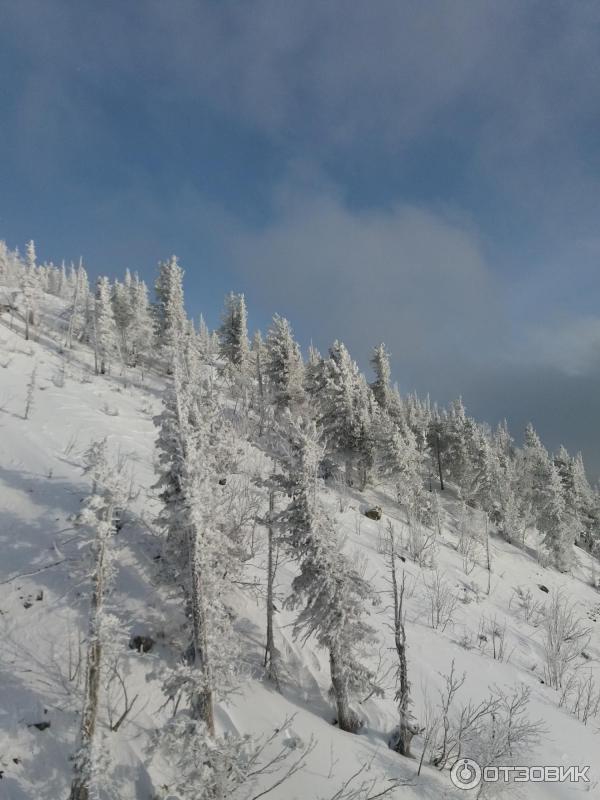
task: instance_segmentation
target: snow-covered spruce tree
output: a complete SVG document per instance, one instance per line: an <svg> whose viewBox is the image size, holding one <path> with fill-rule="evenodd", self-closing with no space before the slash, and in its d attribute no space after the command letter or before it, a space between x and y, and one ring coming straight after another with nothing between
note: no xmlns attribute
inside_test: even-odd
<svg viewBox="0 0 600 800"><path fill-rule="evenodd" d="M475 421L468 417L461 397L452 403L446 419L444 435L445 443L443 455L444 465L448 476L461 488L467 483L470 466L471 451L476 425Z"/></svg>
<svg viewBox="0 0 600 800"><path fill-rule="evenodd" d="M294 338L290 324L287 319L275 314L266 338L265 374L267 378L269 391L273 402L278 410L287 408L297 411L303 402L304 396L303 380L304 376L304 367L300 347Z"/></svg>
<svg viewBox="0 0 600 800"><path fill-rule="evenodd" d="M97 279L96 290L94 302L94 336L95 370L96 374L104 374L109 366L113 357L118 351L118 344L117 333L111 301L110 283L107 277L103 276Z"/></svg>
<svg viewBox="0 0 600 800"><path fill-rule="evenodd" d="M253 404L256 408L258 419L258 434L259 438L263 436L265 423L269 409L269 399L267 394L266 361L267 357L266 348L260 331L256 331L253 338L251 353L251 359L253 366L253 370L255 381L255 387Z"/></svg>
<svg viewBox="0 0 600 800"><path fill-rule="evenodd" d="M558 452L554 457L554 463L558 470L562 482L566 513L570 520L578 544L590 551L593 540L593 533L592 492L586 474L582 456L579 452L575 458L571 457L562 445Z"/></svg>
<svg viewBox="0 0 600 800"><path fill-rule="evenodd" d="M423 454L426 452L428 444L428 433L432 415L429 397L422 401L414 392L403 399L400 398L399 393L395 390L392 407L397 406L402 412L403 420L413 433L419 450Z"/></svg>
<svg viewBox="0 0 600 800"><path fill-rule="evenodd" d="M154 420L160 430L157 445L161 475L157 484L163 506L157 521L166 535L165 556L173 578L181 586L191 622L191 644L184 664L170 673L165 688L171 697L183 692L187 696L194 718L205 723L209 736L214 734L214 694L224 692L231 684L236 662L228 610L224 603L225 586L223 577L231 570L234 554L219 519L222 488L218 483L221 441L220 414L213 394L199 390L198 376L192 363L185 363L180 346L176 351L172 381L165 395L163 413Z"/></svg>
<svg viewBox="0 0 600 800"><path fill-rule="evenodd" d="M89 527L94 534L91 602L90 609L85 689L81 718L78 749L75 755L70 800L90 800L97 796L95 784L103 780L96 757L98 748L97 731L101 688L103 647L105 643L104 631L109 623L105 608L105 602L112 576L110 541L115 532L115 517L126 501L119 473L107 461L107 439L92 444L85 455L85 473L91 477L93 483L91 495L85 500L81 511L75 519L75 525Z"/></svg>
<svg viewBox="0 0 600 800"><path fill-rule="evenodd" d="M186 318L183 300L183 271L178 262L177 257L173 255L169 260L159 264L159 273L155 285L157 303L155 308L156 316L156 336L158 345L167 360L167 364L170 364L179 339L183 331Z"/></svg>
<svg viewBox="0 0 600 800"><path fill-rule="evenodd" d="M385 345L382 343L373 349L370 363L375 374L375 379L370 385L376 400L382 409L386 412L389 408L392 394L391 379L391 371L389 358L389 354L386 349Z"/></svg>
<svg viewBox="0 0 600 800"><path fill-rule="evenodd" d="M130 296L130 306L131 312L129 328L129 346L130 362L132 366L137 366L148 361L152 351L153 337L153 322L149 303L147 286L144 281L140 280L136 272L132 279L129 290Z"/></svg>
<svg viewBox="0 0 600 800"><path fill-rule="evenodd" d="M0 284L5 285L9 284L9 261L8 248L6 244L3 240L0 240Z"/></svg>
<svg viewBox="0 0 600 800"><path fill-rule="evenodd" d="M331 518L318 498L318 465L324 453L315 423L289 418L287 455L282 462L292 496L291 502L280 518L291 555L298 561L300 572L292 582L292 593L286 602L289 607L300 609L294 627L295 635L305 641L314 636L318 644L329 652L332 693L336 703L338 725L343 731L356 732L361 726L361 720L351 706L351 700L374 690L374 675L360 660L361 654L376 641L373 628L365 621L368 603L377 603L377 597L368 581L364 579L342 551L343 543Z"/></svg>
<svg viewBox="0 0 600 800"><path fill-rule="evenodd" d="M541 508L538 514L538 528L544 537L543 542L550 552L555 566L562 572L568 571L572 565L573 555L573 543L575 537L572 520L567 514L563 487L558 470L554 464L549 462Z"/></svg>
<svg viewBox="0 0 600 800"><path fill-rule="evenodd" d="M117 280L112 284L111 300L116 329L118 334L120 350L123 355L124 359L128 358L130 350L130 345L129 332L132 316L130 284L131 286L131 279L129 275L129 286Z"/></svg>
<svg viewBox="0 0 600 800"><path fill-rule="evenodd" d="M496 492L496 480L500 467L497 461L496 451L486 431L472 419L468 421L466 442L467 452L467 460L464 466L461 485L461 493L466 502L473 507L478 507L489 513L493 510Z"/></svg>
<svg viewBox="0 0 600 800"><path fill-rule="evenodd" d="M440 487L441 492L445 489L444 476L444 455L446 444L446 440L445 436L446 430L447 415L434 406L429 422L427 434L427 441L429 449L434 470L438 472Z"/></svg>
<svg viewBox="0 0 600 800"><path fill-rule="evenodd" d="M36 260L36 254L34 242L30 241L26 247L26 262L22 274L20 287L23 295L23 308L25 323L25 339L29 341L30 335L30 326L36 324L36 319L38 311L40 292L39 277L37 273Z"/></svg>
<svg viewBox="0 0 600 800"><path fill-rule="evenodd" d="M211 335L205 320L202 314L200 315L198 326L198 342L201 356L203 361L208 361L211 354Z"/></svg>
<svg viewBox="0 0 600 800"><path fill-rule="evenodd" d="M82 339L90 324L90 316L91 308L88 277L81 261L75 276L74 285L72 289L71 302L69 312L69 319L66 338L66 347L72 348L74 339ZM62 296L63 290L66 294L66 288L67 282L65 275L64 282L64 291L61 287L63 286L63 279L61 274L58 295ZM63 265L63 275L64 273L64 263Z"/></svg>
<svg viewBox="0 0 600 800"><path fill-rule="evenodd" d="M520 484L522 496L529 507L530 524L538 524L540 515L543 511L546 500L547 486L550 472L551 460L549 454L530 422L526 428L520 462Z"/></svg>
<svg viewBox="0 0 600 800"><path fill-rule="evenodd" d="M311 344L308 349L307 358L304 371L304 389L313 413L316 417L320 397L326 381L325 370L325 363L319 351Z"/></svg>
<svg viewBox="0 0 600 800"><path fill-rule="evenodd" d="M495 458L492 462L493 469L492 478L492 493L493 501L491 510L489 514L490 520L497 526L499 531L508 542L524 547L528 522L528 507L520 490L519 481L520 474L518 468L517 462L511 458L504 459L496 446L495 451Z"/></svg>
<svg viewBox="0 0 600 800"><path fill-rule="evenodd" d="M364 378L343 343L336 341L330 349L330 356L324 363L323 386L316 399L317 407L317 419L326 441L328 454L340 461L345 466L346 480L350 485L356 481L355 473L358 467L358 488L364 488L372 462L373 448L372 413L373 413L372 394Z"/></svg>
<svg viewBox="0 0 600 800"><path fill-rule="evenodd" d="M398 426L386 415L382 415L379 430L377 453L377 472L380 479L393 485L397 502L406 508L409 523L418 523L427 524L430 520L430 505L423 483L423 470L424 454L419 452L414 434L407 425Z"/></svg>
<svg viewBox="0 0 600 800"><path fill-rule="evenodd" d="M243 371L247 367L249 356L249 343L247 325L247 314L244 295L231 292L225 299L225 305L222 315L222 323L218 330L221 354L228 363Z"/></svg>

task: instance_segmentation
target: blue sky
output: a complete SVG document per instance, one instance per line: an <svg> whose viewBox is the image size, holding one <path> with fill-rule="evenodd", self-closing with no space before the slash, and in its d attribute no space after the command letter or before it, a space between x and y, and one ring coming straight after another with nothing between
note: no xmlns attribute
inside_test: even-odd
<svg viewBox="0 0 600 800"><path fill-rule="evenodd" d="M318 2L314 0L92 2L21 0L0 7L0 237L15 247L34 237L41 257L58 261L83 256L90 272L118 275L128 266L151 280L157 260L175 252L185 268L188 309L216 324L223 295L231 288L248 294L251 325L265 329L274 310L289 316L303 345L312 340L323 350L339 336L366 368L369 349L381 339L387 343L400 389L426 392L443 402L462 392L469 411L492 422L507 416L516 433L531 418L549 445L583 451L594 472L600 472L600 317L598 313L600 242L600 5L596 2L461 2Z"/></svg>

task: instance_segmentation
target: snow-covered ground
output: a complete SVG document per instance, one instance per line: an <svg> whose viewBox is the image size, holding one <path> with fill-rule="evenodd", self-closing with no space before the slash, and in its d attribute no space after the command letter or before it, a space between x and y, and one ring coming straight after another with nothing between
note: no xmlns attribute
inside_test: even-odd
<svg viewBox="0 0 600 800"><path fill-rule="evenodd" d="M9 800L57 800L67 797L78 727L89 590L84 567L85 541L69 521L91 488L82 474L82 455L89 443L107 437L113 457L124 457L131 475L131 501L116 539L117 576L109 608L126 627L119 666L134 708L117 732L105 734L112 755L111 780L122 800L151 800L154 788L169 780L146 757L148 734L169 716L158 675L161 665L178 657L183 619L178 598L168 596L157 575L160 545L152 524L158 506L153 492L155 428L151 418L160 410L162 385L156 377L128 373L94 377L89 353L79 348L65 358L50 341L25 342L20 332L10 330L4 317L0 330L0 797ZM543 683L542 631L533 612L528 622L518 595L530 592L534 603L546 604L550 595L538 587L562 590L591 628L591 642L577 665L583 674L592 669L600 684L600 595L591 585L592 561L581 549L576 551L577 566L569 576L541 567L533 550L524 552L491 534L492 573L489 593L483 552L468 567L457 547L463 509L450 488L440 496L440 532L436 544L436 568L459 600L444 631L429 625L426 584L434 578L433 570L406 557L408 659L416 719L423 719L427 698L434 703L452 664L467 677L458 699L476 701L488 695L490 687L512 688L523 684L531 688L530 717L543 720L546 731L539 746L523 755L523 763L547 765L590 765L590 783L522 784L521 796L534 799L600 798L600 719L584 724L558 704L560 693ZM363 778L377 777L380 791L389 779L400 778L408 783L391 796L406 798L459 798L471 795L452 786L449 776L425 764L416 776L422 741L415 737L412 760L396 755L386 745L397 719L392 673L384 677L385 697L367 699L362 708L367 724L358 736L341 732L332 725L328 657L310 641L303 645L292 638L293 613L281 607L294 573L293 564L281 563L277 576L276 640L287 665L280 695L263 679L261 668L264 644L265 606L263 592L240 585L232 599L243 644L245 675L239 691L217 708L220 729L268 736L288 718L287 740L316 741L305 768L267 796L281 800L331 798L350 775L364 764ZM394 663L388 576L382 542L390 522L406 543L407 534L403 513L392 497L376 489L361 494L329 487L322 494L345 535L348 552L356 551L382 600L369 616L381 639L380 651L371 653L371 663L383 676ZM248 570L248 582L264 577L264 528L256 527L257 552ZM157 642L149 654L128 649L129 635L149 635ZM492 620L497 630L505 631L502 658L493 658ZM27 390L34 368L36 373L32 409L24 420ZM258 471L266 457L251 449L244 463ZM366 519L364 509L372 503L383 507L381 521ZM114 686L114 714L120 714L122 698ZM475 511L466 522L471 528L484 524ZM504 796L519 796L513 785ZM43 731L34 725L50 723Z"/></svg>

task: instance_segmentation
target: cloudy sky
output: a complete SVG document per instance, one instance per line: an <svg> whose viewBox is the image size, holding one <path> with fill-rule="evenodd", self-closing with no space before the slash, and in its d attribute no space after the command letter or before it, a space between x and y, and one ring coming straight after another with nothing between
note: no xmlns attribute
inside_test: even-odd
<svg viewBox="0 0 600 800"><path fill-rule="evenodd" d="M365 368L370 348L383 339L392 353L395 376L403 392L415 389L444 403L461 393L470 412L493 423L506 416L517 434L531 418L548 444L582 450L595 476L600 473L600 8L599 2L416 0L261 0L242 2L199 0L138 1L20 0L0 5L0 237L15 247L34 237L41 257L58 261L83 256L90 272L117 275L129 266L151 280L157 260L176 252L185 268L189 310L216 325L223 294L231 289L247 293L252 327L266 328L275 309L290 318L303 346L312 340L323 352L334 338L341 338Z"/></svg>

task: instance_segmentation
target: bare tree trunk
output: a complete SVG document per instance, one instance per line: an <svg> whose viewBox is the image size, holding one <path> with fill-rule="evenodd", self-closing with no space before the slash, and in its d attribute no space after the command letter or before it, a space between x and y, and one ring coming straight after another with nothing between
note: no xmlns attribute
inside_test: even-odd
<svg viewBox="0 0 600 800"><path fill-rule="evenodd" d="M98 375L99 373L99 354L98 349L97 330L95 314L95 310L94 308L93 317L93 324L94 346L94 354L95 370L95 374Z"/></svg>
<svg viewBox="0 0 600 800"><path fill-rule="evenodd" d="M198 562L198 538L195 531L190 528L188 535L190 574L192 625L194 653L194 664L201 673L204 686L193 698L192 705L195 716L204 721L211 736L215 736L214 708L212 686L212 679L208 655L207 634L207 615L200 566Z"/></svg>
<svg viewBox="0 0 600 800"><path fill-rule="evenodd" d="M79 291L79 271L76 275L74 292L73 301L67 335L66 340L66 346L72 349L72 340L74 324L78 299ZM80 266L81 268L81 261Z"/></svg>
<svg viewBox="0 0 600 800"><path fill-rule="evenodd" d="M436 450L438 467L440 483L440 489L443 491L445 487L444 486L441 457L439 433L436 432Z"/></svg>
<svg viewBox="0 0 600 800"><path fill-rule="evenodd" d="M340 730L356 733L360 726L360 722L356 714L351 710L347 683L343 673L343 655L337 645L330 646L330 667L332 686L336 704L337 714L337 723Z"/></svg>
<svg viewBox="0 0 600 800"><path fill-rule="evenodd" d="M258 383L260 408L259 413L259 430L258 435L262 437L264 430L265 405L264 388L260 351L260 347L257 347L256 354L257 382Z"/></svg>
<svg viewBox="0 0 600 800"><path fill-rule="evenodd" d="M486 513L485 520L485 529L486 551L486 563L488 575L487 588L487 593L489 596L491 589L491 556L489 538L489 519Z"/></svg>
<svg viewBox="0 0 600 800"><path fill-rule="evenodd" d="M275 647L273 621L274 606L273 591L276 568L274 561L274 534L273 527L274 505L275 491L271 489L269 497L268 553L267 597L266 601L267 605L267 628L266 643L264 663L268 678L274 683L277 690L280 691L279 679L278 675L277 666L278 655Z"/></svg>
<svg viewBox="0 0 600 800"><path fill-rule="evenodd" d="M403 572L402 583L398 586L395 560L396 556L394 536L390 533L390 565L394 611L394 625L395 645L398 657L398 671L399 687L395 698L398 703L399 720L398 733L394 743L394 749L400 754L408 757L412 756L410 748L412 739L419 731L410 713L410 684L408 678L408 670L406 652L406 638L403 603L405 590L405 576Z"/></svg>
<svg viewBox="0 0 600 800"><path fill-rule="evenodd" d="M91 601L84 704L81 719L79 751L75 759L74 774L71 786L70 800L89 800L92 774L92 749L97 721L101 673L102 643L100 633L100 622L104 604L106 556L106 549L110 528L104 527L101 522L98 532L97 541L98 549L93 591ZM113 509L111 505L106 508L106 522L112 523Z"/></svg>

